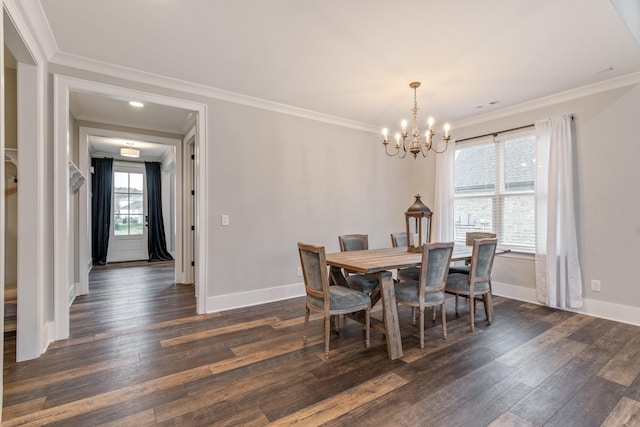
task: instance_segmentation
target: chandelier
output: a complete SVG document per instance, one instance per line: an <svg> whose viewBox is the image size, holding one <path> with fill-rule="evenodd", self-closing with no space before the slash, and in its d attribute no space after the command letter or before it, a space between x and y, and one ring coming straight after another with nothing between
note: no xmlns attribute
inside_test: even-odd
<svg viewBox="0 0 640 427"><path fill-rule="evenodd" d="M383 128L383 134L384 138L383 143L387 156L395 156L401 159L405 157L408 152L412 153L415 160L420 152L423 157L427 157L428 152L432 150L436 153L443 153L447 149L449 141L451 137L449 133L450 127L447 122L444 126L444 134L442 138L444 142L444 149L438 150L433 143L433 137L437 134L433 129L434 119L430 116L428 119L428 129L425 133L424 138L420 138L417 122L417 115L418 109L417 105L416 92L421 83L419 82L413 82L408 85L414 90L414 106L412 110L413 114L413 122L412 137L411 141L407 143L407 138L409 135L407 131L407 121L402 119L401 126L401 132L395 134L395 152L389 152L388 128Z"/></svg>

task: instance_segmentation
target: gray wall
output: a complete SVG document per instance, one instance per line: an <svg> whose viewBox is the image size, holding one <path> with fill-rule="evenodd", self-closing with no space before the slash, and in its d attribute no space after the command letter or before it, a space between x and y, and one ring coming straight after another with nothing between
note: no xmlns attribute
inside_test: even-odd
<svg viewBox="0 0 640 427"><path fill-rule="evenodd" d="M156 87L51 64L50 72L154 93L206 104L208 117L207 153L206 164L210 179L207 185L207 209L210 226L208 238L211 250L207 261L211 279L207 285L207 296L224 295L302 282L302 278L295 275L299 263L296 244L301 241L323 245L330 251L338 251L337 235L345 233L369 233L371 247L390 246L389 232L404 229L404 211L412 202L414 192L431 192L432 183L410 186L408 160L400 161L388 158L384 153L379 135L242 105ZM230 226L220 226L221 214L230 214Z"/></svg>
<svg viewBox="0 0 640 427"><path fill-rule="evenodd" d="M295 242L302 241L325 245L328 251L338 250L337 235L344 233L368 233L371 247L389 246L389 233L404 229L404 212L418 192L429 206L434 207L435 158L395 160L384 155L379 135L237 104L169 90L59 66L51 65L49 70L67 75L170 96L206 104L208 113L207 166L210 179L208 183L209 257L210 280L207 284L207 296L212 297L302 282L295 272L298 262ZM640 226L635 218L640 204L634 188L640 173L634 164L640 149L634 141L640 125L633 115L640 102L640 87L631 86L456 128L453 135L458 139L531 123L538 119L568 113L574 113L577 138L577 166L580 250L586 299L640 308L640 289L623 276L621 266L630 265L640 250ZM530 256L513 255L496 260L494 280L530 291L534 288L533 262ZM591 292L588 285L591 278L602 280L602 293ZM221 214L230 214L230 227L220 226Z"/></svg>

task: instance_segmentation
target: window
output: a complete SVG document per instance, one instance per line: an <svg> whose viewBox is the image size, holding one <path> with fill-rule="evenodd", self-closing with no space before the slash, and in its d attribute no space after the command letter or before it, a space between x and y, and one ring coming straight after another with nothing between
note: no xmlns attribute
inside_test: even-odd
<svg viewBox="0 0 640 427"><path fill-rule="evenodd" d="M510 246L514 249L533 253L535 245L535 197L534 193L535 165L535 136L527 134L469 144L462 144L456 149L455 158L454 218L455 241L464 241L466 232L473 231L489 231L497 234L501 244Z"/></svg>
<svg viewBox="0 0 640 427"><path fill-rule="evenodd" d="M114 172L114 235L118 236L133 235L142 235L144 223L143 188L143 173Z"/></svg>

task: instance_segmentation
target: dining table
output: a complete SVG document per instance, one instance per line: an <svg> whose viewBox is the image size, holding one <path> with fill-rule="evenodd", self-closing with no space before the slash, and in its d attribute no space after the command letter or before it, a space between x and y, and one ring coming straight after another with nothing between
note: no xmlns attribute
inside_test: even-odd
<svg viewBox="0 0 640 427"><path fill-rule="evenodd" d="M395 247L330 253L326 253L326 261L330 269L331 280L334 285L348 286L343 271L367 274L377 274L379 279L379 292L371 295L372 301L372 307L380 299L382 304L383 320L371 318L371 327L385 335L386 339L388 357L392 360L403 357L403 353L394 287L394 283L391 270L420 266L422 259L422 252L409 252L406 247ZM470 261L472 254L472 246L455 244L451 261ZM499 248L495 254L503 254L510 250Z"/></svg>

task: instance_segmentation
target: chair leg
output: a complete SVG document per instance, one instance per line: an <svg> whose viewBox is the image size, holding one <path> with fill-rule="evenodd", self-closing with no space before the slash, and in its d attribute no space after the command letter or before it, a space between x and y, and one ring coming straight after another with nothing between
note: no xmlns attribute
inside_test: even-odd
<svg viewBox="0 0 640 427"><path fill-rule="evenodd" d="M340 321L341 315L335 315L334 318L336 336L340 334Z"/></svg>
<svg viewBox="0 0 640 427"><path fill-rule="evenodd" d="M483 299L485 310L487 320L489 324L491 324L493 320L493 315L492 296L490 292L488 293L483 295Z"/></svg>
<svg viewBox="0 0 640 427"><path fill-rule="evenodd" d="M436 316L437 306L433 306L432 309L432 321L435 322L436 318Z"/></svg>
<svg viewBox="0 0 640 427"><path fill-rule="evenodd" d="M473 294L469 295L469 306L470 324L471 330L473 333L474 329L474 319L475 313L474 308L475 306Z"/></svg>
<svg viewBox="0 0 640 427"><path fill-rule="evenodd" d="M455 294L455 313L457 318L459 316L458 309L458 296L459 295Z"/></svg>
<svg viewBox="0 0 640 427"><path fill-rule="evenodd" d="M419 308L419 324L420 344L420 348L423 349L424 347L424 308Z"/></svg>
<svg viewBox="0 0 640 427"><path fill-rule="evenodd" d="M412 314L412 325L415 326L416 320L416 307L411 306Z"/></svg>
<svg viewBox="0 0 640 427"><path fill-rule="evenodd" d="M309 319L310 311L308 307L305 307L305 316L304 327L303 340L303 344L306 344L307 342L307 331Z"/></svg>
<svg viewBox="0 0 640 427"><path fill-rule="evenodd" d="M329 356L329 351L330 329L330 317L329 315L325 315L324 320L324 328L325 354L325 360L328 360Z"/></svg>
<svg viewBox="0 0 640 427"><path fill-rule="evenodd" d="M370 346L370 312L371 308L369 306L365 311L365 348L369 348Z"/></svg>
<svg viewBox="0 0 640 427"><path fill-rule="evenodd" d="M444 301L441 306L442 327L443 333L443 338L445 341L447 337L446 324L446 317L445 306Z"/></svg>

